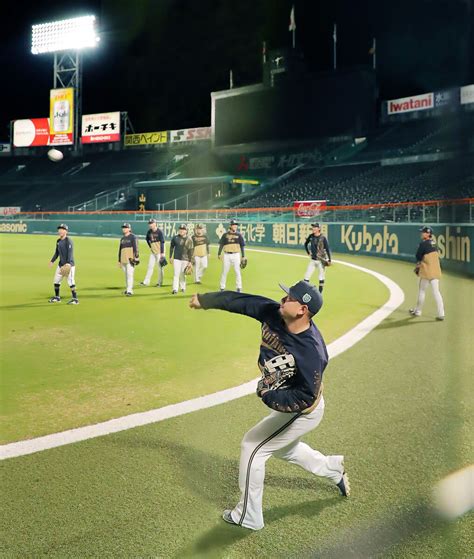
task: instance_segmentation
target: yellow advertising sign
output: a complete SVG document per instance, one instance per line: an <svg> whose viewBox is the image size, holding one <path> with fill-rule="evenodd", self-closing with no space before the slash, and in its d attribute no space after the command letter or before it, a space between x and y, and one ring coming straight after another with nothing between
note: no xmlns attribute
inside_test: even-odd
<svg viewBox="0 0 474 559"><path fill-rule="evenodd" d="M152 132L132 134L125 135L125 146L147 145L156 144L162 144L168 142L168 131L160 131L158 132Z"/></svg>
<svg viewBox="0 0 474 559"><path fill-rule="evenodd" d="M61 89L54 89L50 91L50 145L67 144L73 144L74 116L74 88L63 88Z"/></svg>

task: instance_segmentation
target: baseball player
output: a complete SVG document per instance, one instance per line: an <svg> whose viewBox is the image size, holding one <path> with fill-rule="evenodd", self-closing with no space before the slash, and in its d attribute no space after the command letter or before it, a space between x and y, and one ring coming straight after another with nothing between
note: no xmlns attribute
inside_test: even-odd
<svg viewBox="0 0 474 559"><path fill-rule="evenodd" d="M234 509L224 511L223 518L226 522L255 530L263 528L262 502L266 461L272 456L291 462L318 476L325 477L335 483L343 497L350 494L349 480L344 468L344 457L340 455L325 456L299 439L319 425L324 413L324 406L322 377L328 361L328 356L324 340L312 320L322 306L322 297L316 287L303 280L288 289L280 284L286 295L279 303L264 297L228 291L194 295L190 302L190 307L196 309L219 309L248 316L262 323L262 337L258 362L262 377L257 386L257 394L265 405L271 409L271 413L246 433L242 441L239 473L240 499Z"/></svg>
<svg viewBox="0 0 474 559"><path fill-rule="evenodd" d="M207 235L204 231L204 228L202 224L197 224L194 233L191 238L193 242L194 251L193 252L193 258L195 278L195 283L200 284L204 272L208 266L208 258L210 254L209 247L209 239Z"/></svg>
<svg viewBox="0 0 474 559"><path fill-rule="evenodd" d="M126 282L126 288L124 292L126 296L133 296L134 272L135 268L139 263L138 239L131 231L131 225L125 222L122 226L123 235L120 241L118 256L118 266L124 271Z"/></svg>
<svg viewBox="0 0 474 559"><path fill-rule="evenodd" d="M310 261L305 274L305 281L309 282L310 279L315 269L318 269L319 281L319 292L322 293L323 291L325 279L325 267L331 265L331 254L329 245L326 237L321 234L321 228L319 223L311 223L312 233L307 238L304 244L305 250L310 257Z"/></svg>
<svg viewBox="0 0 474 559"><path fill-rule="evenodd" d="M158 269L158 282L156 286L161 287L163 283L163 270L165 259L165 243L163 233L158 227L156 220L152 218L148 221L149 227L146 236L146 240L151 252L149 259L148 267L145 278L140 284L141 286L149 286L156 265Z"/></svg>
<svg viewBox="0 0 474 559"><path fill-rule="evenodd" d="M242 287L242 283L241 268L245 268L247 261L245 257L245 242L242 235L237 230L238 224L236 220L231 220L228 231L222 235L220 239L218 253L218 258L223 260L223 266L220 281L220 290L225 291L227 275L231 267L234 268L236 279L236 291L241 293Z"/></svg>
<svg viewBox="0 0 474 559"><path fill-rule="evenodd" d="M174 269L172 294L176 294L180 288L184 294L186 287L186 274L192 271L193 242L187 235L187 228L186 224L181 224L178 230L178 234L173 237L170 244L170 248L169 257Z"/></svg>
<svg viewBox="0 0 474 559"><path fill-rule="evenodd" d="M417 263L415 269L415 273L420 277L417 305L413 308L409 309L409 313L413 316L421 316L427 287L431 285L437 308L437 315L436 320L443 321L445 317L443 300L439 288L439 281L441 277L441 270L438 249L435 241L433 238L433 230L429 227L425 226L420 229L422 239L418 247L415 258Z"/></svg>
<svg viewBox="0 0 474 559"><path fill-rule="evenodd" d="M56 242L56 247L55 252L48 265L52 267L55 261L60 258L54 276L54 289L55 295L48 300L51 303L61 302L60 291L60 284L65 277L71 290L72 299L67 304L75 305L79 304L75 283L75 265L73 251L73 241L68 235L68 226L65 224L60 224L57 228L59 237Z"/></svg>

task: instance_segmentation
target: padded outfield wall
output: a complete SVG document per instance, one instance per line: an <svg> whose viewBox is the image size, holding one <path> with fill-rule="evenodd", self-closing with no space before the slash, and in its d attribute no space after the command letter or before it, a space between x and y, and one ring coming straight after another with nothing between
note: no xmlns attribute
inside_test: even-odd
<svg viewBox="0 0 474 559"><path fill-rule="evenodd" d="M322 227L334 252L367 255L413 261L419 239L419 224L397 224L323 223ZM51 219L0 219L0 232L20 234L54 234L59 223L64 222L68 224L71 236L88 236L121 237L121 225L124 221L131 222L134 233L144 237L148 227L145 220L139 221L131 221L130 216L124 215L109 215L99 220L96 215L81 216L73 215L58 215ZM473 245L474 241L474 224L438 224L433 227L444 269L474 275ZM294 248L302 247L304 241L311 230L309 223L259 222L246 222L241 224L240 229L248 245L253 247ZM226 231L227 222L207 222L206 227L212 243L217 243L221 235ZM164 232L165 239L169 241L177 232L179 222L171 221L157 222ZM195 223L189 223L188 228L192 232ZM145 248L143 241L141 246L142 253Z"/></svg>

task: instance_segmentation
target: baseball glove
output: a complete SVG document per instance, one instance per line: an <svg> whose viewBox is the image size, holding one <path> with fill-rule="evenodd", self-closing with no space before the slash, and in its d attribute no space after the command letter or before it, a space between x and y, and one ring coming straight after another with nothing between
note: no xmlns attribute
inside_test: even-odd
<svg viewBox="0 0 474 559"><path fill-rule="evenodd" d="M131 265L132 266L138 266L140 262L139 259L140 258L129 258L129 262Z"/></svg>
<svg viewBox="0 0 474 559"><path fill-rule="evenodd" d="M418 265L416 265L416 266L413 271L415 271L413 272L417 275L419 275L420 270L420 266Z"/></svg>
<svg viewBox="0 0 474 559"><path fill-rule="evenodd" d="M193 271L193 266L191 262L189 262L184 271L185 275L191 275Z"/></svg>
<svg viewBox="0 0 474 559"><path fill-rule="evenodd" d="M245 269L247 266L248 261L247 258L243 257L241 260L240 264L240 268L243 269Z"/></svg>
<svg viewBox="0 0 474 559"><path fill-rule="evenodd" d="M260 397L263 390L275 390L281 387L291 377L296 373L296 365L293 355L289 354L281 354L265 361L264 366L261 368L262 376L258 383L256 393Z"/></svg>
<svg viewBox="0 0 474 559"><path fill-rule="evenodd" d="M159 263L160 267L164 267L169 264L168 263L166 257L161 257L159 261Z"/></svg>
<svg viewBox="0 0 474 559"><path fill-rule="evenodd" d="M59 272L62 277L68 277L71 271L71 264L67 263L65 264L59 268Z"/></svg>

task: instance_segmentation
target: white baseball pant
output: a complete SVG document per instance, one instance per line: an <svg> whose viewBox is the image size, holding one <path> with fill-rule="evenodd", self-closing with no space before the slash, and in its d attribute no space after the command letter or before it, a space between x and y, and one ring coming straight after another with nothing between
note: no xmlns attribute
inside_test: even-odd
<svg viewBox="0 0 474 559"><path fill-rule="evenodd" d="M306 272L304 278L307 281L309 281L311 277L315 270L316 269L318 270L319 280L320 281L324 281L325 279L325 268L320 260L316 260L310 259L310 263L309 261Z"/></svg>
<svg viewBox="0 0 474 559"><path fill-rule="evenodd" d="M431 285L432 290L433 294L437 307L437 313L438 317L444 317L445 315L443 299L440 292L439 287L439 279L420 279L419 283L419 287L418 298L416 306L415 311L421 313L423 305L425 300L427 285Z"/></svg>
<svg viewBox="0 0 474 559"><path fill-rule="evenodd" d="M163 280L163 269L159 263L161 256L160 254L155 254L151 253L149 257L148 267L145 278L142 283L148 286L150 284L153 272L156 265L158 269L158 284L162 286Z"/></svg>
<svg viewBox="0 0 474 559"><path fill-rule="evenodd" d="M123 271L124 271L126 284L126 292L133 293L134 275L134 273L135 267L130 264L131 263L123 264L122 262L121 267Z"/></svg>
<svg viewBox="0 0 474 559"><path fill-rule="evenodd" d="M339 455L327 456L301 442L300 438L317 427L322 419L324 412L324 400L321 396L321 400L313 411L307 414L295 413L283 413L274 411L246 433L242 441L239 474L239 485L241 492L241 498L236 507L230 512L234 522L244 527L256 530L263 528L264 524L262 509L262 502L265 472L265 463L272 456L293 463L318 476L325 477L337 484L341 479L343 472L343 457Z"/></svg>
<svg viewBox="0 0 474 559"><path fill-rule="evenodd" d="M186 286L186 278L184 272L189 263L189 262L185 260L181 260L173 259L174 276L173 279L173 288L172 286L173 291L177 291L180 289L185 290Z"/></svg>
<svg viewBox="0 0 474 559"><path fill-rule="evenodd" d="M206 255L204 256L196 256L194 257L195 261L194 272L195 270L195 281L197 282L201 281L203 275L208 266L208 256Z"/></svg>
<svg viewBox="0 0 474 559"><path fill-rule="evenodd" d="M226 281L228 273L231 267L233 267L235 272L236 278L236 289L242 289L242 279L240 265L241 258L239 253L227 253L223 252L223 265L222 272L220 280L220 288L225 289L226 285Z"/></svg>
<svg viewBox="0 0 474 559"><path fill-rule="evenodd" d="M68 276L67 277L67 282L70 288L71 287L75 286L75 266L72 266ZM64 278L65 277L60 274L60 266L58 265L55 272L53 283L56 284L61 284Z"/></svg>

